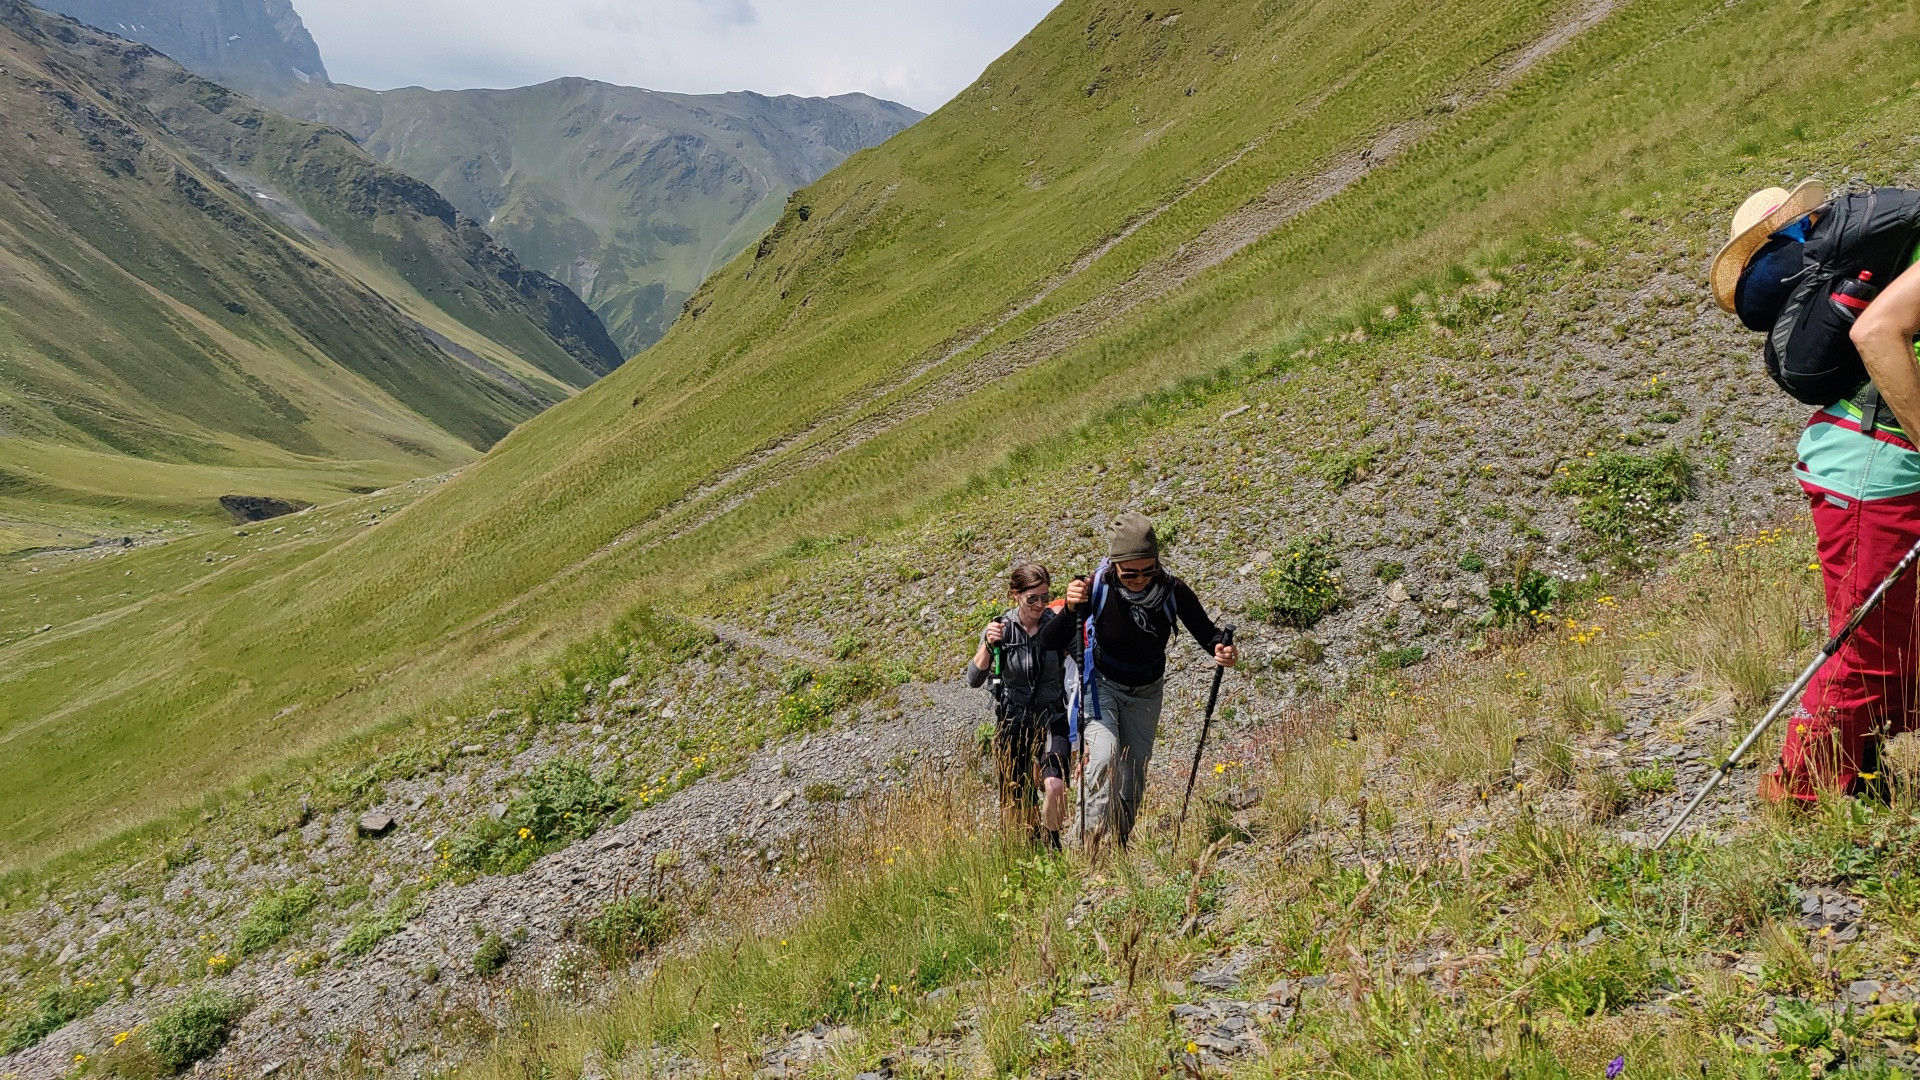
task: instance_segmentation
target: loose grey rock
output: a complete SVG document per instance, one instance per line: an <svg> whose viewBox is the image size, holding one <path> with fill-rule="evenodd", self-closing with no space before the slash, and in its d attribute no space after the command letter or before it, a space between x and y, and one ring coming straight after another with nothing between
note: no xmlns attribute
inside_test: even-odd
<svg viewBox="0 0 1920 1080"><path fill-rule="evenodd" d="M361 834L371 836L381 836L392 830L396 821L391 814L380 812L370 812L365 814L358 820L357 827Z"/></svg>
<svg viewBox="0 0 1920 1080"><path fill-rule="evenodd" d="M1864 1005L1877 1003L1883 988L1880 982L1873 980L1856 980L1849 984L1845 992L1846 1000L1851 1003Z"/></svg>
<svg viewBox="0 0 1920 1080"><path fill-rule="evenodd" d="M1242 812L1257 806L1265 796L1264 788L1257 785L1249 785L1228 791L1220 801L1230 809L1236 812Z"/></svg>

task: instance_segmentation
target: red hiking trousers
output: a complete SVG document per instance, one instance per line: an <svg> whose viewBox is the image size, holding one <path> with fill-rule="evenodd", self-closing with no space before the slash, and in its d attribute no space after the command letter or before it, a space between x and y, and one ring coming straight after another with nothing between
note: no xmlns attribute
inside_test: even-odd
<svg viewBox="0 0 1920 1080"><path fill-rule="evenodd" d="M1809 684L1799 708L1791 715L1779 765L1764 779L1763 796L1814 801L1821 792L1848 793L1855 788L1869 741L1919 728L1915 679L1920 660L1920 638L1915 637L1916 577L1911 574L1893 587L1883 602ZM1863 501L1809 488L1831 634L1838 630L1920 536L1920 493Z"/></svg>

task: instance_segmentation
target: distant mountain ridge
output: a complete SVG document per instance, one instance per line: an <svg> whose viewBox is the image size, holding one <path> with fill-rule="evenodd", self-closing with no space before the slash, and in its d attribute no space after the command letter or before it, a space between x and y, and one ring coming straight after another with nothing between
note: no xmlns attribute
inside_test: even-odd
<svg viewBox="0 0 1920 1080"><path fill-rule="evenodd" d="M752 244L777 220L787 194L812 182L855 152L877 144L921 118L912 109L857 93L822 99L738 92L718 95L676 95L570 77L519 89L434 91L412 88L378 92L348 86L284 85L269 97L280 109L348 131L374 157L430 184L528 262L572 286L631 353L662 337L706 274Z"/></svg>
<svg viewBox="0 0 1920 1080"><path fill-rule="evenodd" d="M250 93L264 86L311 82L326 83L329 79L319 49L290 0L56 0L45 7L120 36L147 44L197 73Z"/></svg>
<svg viewBox="0 0 1920 1080"><path fill-rule="evenodd" d="M329 83L317 47L288 0L45 0L46 6L118 35L145 42L195 71L292 115L345 130L378 160L427 183L506 245L525 263L570 285L593 309L626 355L658 341L707 274L750 246L777 220L787 195L922 118L916 110L859 93L817 98L753 94L683 95L570 78L515 89L434 91L416 88L376 91Z"/></svg>
<svg viewBox="0 0 1920 1080"><path fill-rule="evenodd" d="M188 71L151 49L13 0L0 0L0 432L0 519L82 524L225 517L217 497L235 492L318 501L463 464L526 419L615 368L623 357L591 311L564 285L526 266L425 184L376 162L339 131L293 120Z"/></svg>

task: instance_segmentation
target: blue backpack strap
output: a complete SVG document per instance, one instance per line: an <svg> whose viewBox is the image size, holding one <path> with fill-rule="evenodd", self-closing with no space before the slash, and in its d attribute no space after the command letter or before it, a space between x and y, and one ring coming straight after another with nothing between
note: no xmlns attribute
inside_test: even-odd
<svg viewBox="0 0 1920 1080"><path fill-rule="evenodd" d="M1080 709L1090 706L1093 719L1098 723L1100 714L1094 663L1097 646L1097 621L1107 596L1106 578L1110 567L1110 560L1103 559L1093 578L1089 603L1090 612L1085 623L1080 669L1082 693L1074 708L1069 710L1069 735L1071 743L1078 744L1080 739Z"/></svg>

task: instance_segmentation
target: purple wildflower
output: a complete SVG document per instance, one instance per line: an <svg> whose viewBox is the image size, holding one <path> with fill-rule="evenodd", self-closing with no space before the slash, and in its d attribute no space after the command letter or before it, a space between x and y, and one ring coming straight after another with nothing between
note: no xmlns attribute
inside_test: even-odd
<svg viewBox="0 0 1920 1080"><path fill-rule="evenodd" d="M1625 1070L1625 1055L1623 1054L1614 1058L1607 1064L1605 1072L1606 1080L1616 1080Z"/></svg>

